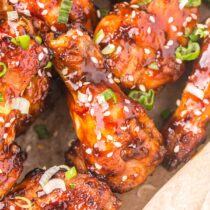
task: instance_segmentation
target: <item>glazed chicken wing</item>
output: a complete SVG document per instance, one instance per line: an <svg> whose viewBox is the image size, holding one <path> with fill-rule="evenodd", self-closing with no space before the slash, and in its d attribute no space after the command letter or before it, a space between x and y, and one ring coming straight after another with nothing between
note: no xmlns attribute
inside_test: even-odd
<svg viewBox="0 0 210 210"><path fill-rule="evenodd" d="M95 27L97 22L97 18L94 6L91 0L73 0L72 3L71 10L69 16L69 20L68 24L62 24L58 21L61 5L62 0L44 0L46 1L40 0L19 0L15 1L9 0L9 2L13 5L17 11L29 17L38 18L34 22L34 26L41 30L41 31L46 30L48 31L48 29L44 29L46 25L54 32L65 32L69 29L69 25L73 23L85 28L89 31L92 32ZM69 2L71 1L66 1Z"/></svg>
<svg viewBox="0 0 210 210"><path fill-rule="evenodd" d="M195 151L205 138L206 133L205 129L206 125L209 120L210 112L210 39L208 36L204 42L202 47L202 51L200 57L194 65L192 74L189 78L186 86L183 93L180 104L176 111L167 124L163 130L163 134L167 150L167 154L164 163L166 167L170 169L174 169L180 163L189 159L193 155ZM210 30L210 19L208 19L207 23Z"/></svg>
<svg viewBox="0 0 210 210"><path fill-rule="evenodd" d="M69 91L69 108L74 124L80 142L78 146L79 153L76 152L77 148L76 146L72 148L73 156L69 156L74 163L82 172L89 171L109 183L113 190L120 192L125 192L142 183L154 170L162 160L165 151L162 145L162 138L151 119L147 115L142 107L138 104L128 99L126 96L114 82L112 74L105 69L103 57L98 48L87 34L77 29L72 29L66 34L55 38L52 34L48 36L47 41L48 45L54 53L54 63L55 67L65 83Z"/></svg>
<svg viewBox="0 0 210 210"><path fill-rule="evenodd" d="M44 173L44 170L37 169L27 175L23 182L16 186L0 203L0 209L9 210L13 209L17 210L25 208L30 209L34 209L39 210L43 209L54 210L96 210L116 210L120 208L121 202L114 196L109 188L105 183L101 182L94 178L89 175L84 175L78 174L69 180L66 176L64 171L57 172L48 183L59 183L55 189L51 192L45 191L43 189L51 190L51 188L47 189L46 185L44 188L40 185L40 181Z"/></svg>
<svg viewBox="0 0 210 210"><path fill-rule="evenodd" d="M22 132L24 129L42 109L44 104L43 100L45 99L49 85L47 73L48 69L44 69L49 60L49 54L47 48L44 47L36 43L28 34L28 30L32 24L28 25L20 16L16 21L8 20L7 17L8 13L2 12L0 14L0 197L1 197L10 190L12 186L17 180L22 170L23 158L19 147L13 143L16 135L16 134Z"/></svg>
<svg viewBox="0 0 210 210"><path fill-rule="evenodd" d="M105 55L107 65L115 76L115 81L122 84L126 88L130 89L142 87L146 87L146 89L156 89L168 83L175 81L181 76L185 69L185 66L181 59L176 59L175 52L179 45L187 46L189 40L184 36L186 27L191 33L197 22L198 7L183 7L178 0L154 0L150 3L146 4L140 4L140 1L134 1L130 4L126 3L117 4L112 12L108 16L104 17L98 25L95 32L95 42L99 44L103 54Z"/></svg>

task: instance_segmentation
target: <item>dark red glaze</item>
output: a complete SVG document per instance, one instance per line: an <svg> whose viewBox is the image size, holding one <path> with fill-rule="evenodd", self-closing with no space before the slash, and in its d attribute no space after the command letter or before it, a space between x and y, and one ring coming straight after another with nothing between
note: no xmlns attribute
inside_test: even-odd
<svg viewBox="0 0 210 210"><path fill-rule="evenodd" d="M180 45L187 45L188 40L184 35L185 28L187 27L191 32L197 21L198 8L187 8L179 9L179 1L165 0L153 0L151 4L141 7L135 4L140 1L132 1L132 4L124 3L117 4L112 12L101 20L96 29L95 36L102 30L104 33L104 38L101 40L100 45L101 50L111 44L115 46L115 51L105 56L107 65L115 76L115 81L120 83L125 87L129 89L138 88L143 85L148 89L156 89L168 83L176 81L183 74L185 67L182 61L176 59L175 52L176 48ZM153 69L150 65L155 63L158 67L158 69Z"/></svg>
<svg viewBox="0 0 210 210"><path fill-rule="evenodd" d="M196 151L199 145L205 140L206 134L206 125L209 120L210 110L210 39L208 36L204 41L199 59L195 62L192 73L188 80L179 105L176 111L167 124L163 130L163 135L165 140L165 144L167 149L167 154L165 158L164 164L167 168L172 169L176 167L182 162L187 161ZM210 19L206 22L210 25Z"/></svg>
<svg viewBox="0 0 210 210"><path fill-rule="evenodd" d="M41 209L54 210L117 210L121 206L121 202L115 197L109 188L105 183L101 182L94 178L89 175L83 175L79 174L75 177L69 180L65 177L65 173L60 171L53 178L59 179L63 180L66 186L66 191L62 191L61 189L56 189L49 194L43 194L43 190L39 182L44 172L43 170L39 170L37 169L26 176L22 183L16 186L3 200L0 204L0 209L9 210L13 208L16 210L24 209L17 205L17 203L25 205L25 202L15 199L16 196L21 196L26 198L31 201L32 209L41 210Z"/></svg>
<svg viewBox="0 0 210 210"><path fill-rule="evenodd" d="M151 119L147 115L142 107L128 98L113 81L113 76L104 67L104 62L103 57L99 49L87 34L77 29L71 30L64 35L54 38L52 34L48 36L48 44L54 53L54 64L58 72L64 81L69 91L69 108L80 143L72 147L71 152L68 156L75 165L83 172L87 170L108 182L112 189L118 192L125 192L142 183L154 170L162 160L165 151L162 145L162 138ZM116 98L116 102L112 99L106 101L101 94L109 89L112 91Z"/></svg>
<svg viewBox="0 0 210 210"><path fill-rule="evenodd" d="M20 175L23 165L23 159L19 147L14 144L15 137L17 133L22 132L25 128L38 114L43 109L44 103L49 86L49 74L48 70L44 68L48 62L50 57L48 49L43 46L38 44L31 38L29 48L25 50L10 41L11 39L21 35L27 34L28 30L32 28L32 24L27 24L28 21L23 23L22 17L16 21L8 21L4 12L0 12L0 61L6 65L7 69L6 73L0 79L0 92L4 100L0 102L0 197L4 196L16 182ZM23 114L18 110L13 108L12 102L16 98L23 98L27 100L30 105L28 114ZM4 69L0 66L0 72ZM34 30L30 30L31 33Z"/></svg>
<svg viewBox="0 0 210 210"><path fill-rule="evenodd" d="M40 23L40 22L36 20L34 25L38 27L40 29L38 30L43 30L43 24L48 26L53 32L65 32L69 29L69 24L76 24L87 29L87 30L91 32L93 31L95 27L97 22L97 18L94 6L91 0L73 0L72 4L72 8L70 13L69 16L69 22L66 26L66 24L60 24L58 21L59 14L59 10L61 5L61 0L47 0L43 1L39 0L40 1L34 0L18 0L18 2L14 5L16 10L22 14L23 14L29 17L31 16L34 18L38 18L38 20L42 20L43 22L44 23Z"/></svg>

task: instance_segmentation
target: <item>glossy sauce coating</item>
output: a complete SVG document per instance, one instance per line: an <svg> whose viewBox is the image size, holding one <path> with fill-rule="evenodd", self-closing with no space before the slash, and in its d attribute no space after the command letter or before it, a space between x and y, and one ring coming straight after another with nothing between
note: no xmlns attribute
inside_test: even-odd
<svg viewBox="0 0 210 210"><path fill-rule="evenodd" d="M188 41L184 34L186 26L191 32L197 21L198 8L187 8L179 9L179 1L165 0L153 0L151 4L141 7L136 4L139 1L132 1L132 4L124 3L116 4L112 12L101 20L96 29L95 36L101 31L103 31L104 36L100 42L101 51L111 44L115 49L112 53L105 55L107 65L115 76L115 81L120 83L126 88L130 89L137 88L137 89L143 85L148 89L156 89L168 83L176 81L181 76L185 69L183 62L179 59L176 59L175 52L176 48L180 45L186 45Z"/></svg>
<svg viewBox="0 0 210 210"><path fill-rule="evenodd" d="M21 196L26 198L31 201L32 207L33 210L39 210L43 209L52 210L113 210L118 210L121 204L119 200L115 197L109 188L105 183L101 182L94 178L89 175L83 175L79 174L75 177L69 180L65 176L65 172L60 171L55 175L52 178L60 179L64 181L66 188L65 192L61 189L56 189L49 194L45 194L39 182L41 178L45 171L37 169L32 172L26 176L22 183L18 184L0 203L0 209L9 210L13 209L18 210L22 209L18 204L26 205L27 204L23 201L15 199L16 196Z"/></svg>
<svg viewBox="0 0 210 210"><path fill-rule="evenodd" d="M167 150L167 152L164 163L167 168L172 169L176 167L182 162L186 161L193 155L200 144L205 140L206 132L206 125L209 120L210 110L210 44L210 38L208 37L204 40L201 52L200 58L195 62L192 73L188 80L181 99L180 104L176 111L167 124L163 130L163 134ZM206 22L210 25L210 19Z"/></svg>
<svg viewBox="0 0 210 210"><path fill-rule="evenodd" d="M43 30L44 26L42 25L46 25L54 32L66 32L70 26L69 25L73 23L79 25L79 27L81 27L85 28L89 31L92 32L95 27L97 22L97 18L94 6L91 0L73 0L72 3L72 7L71 11L69 15L69 22L66 26L66 24L60 24L58 21L59 14L59 10L61 6L61 0L25 0L18 0L17 3L13 4L14 5L16 10L21 13L29 17L37 18L39 19L35 21L34 25L40 29L38 30ZM42 19L43 23L38 21Z"/></svg>
<svg viewBox="0 0 210 210"><path fill-rule="evenodd" d="M80 142L78 146L73 146L68 156L81 172L87 171L87 170L108 182L112 189L118 192L125 192L142 183L154 170L162 160L165 151L162 145L162 138L151 119L147 115L142 107L128 98L113 81L113 75L104 68L104 62L103 57L98 48L87 34L79 30L70 30L67 34L54 38L52 34L48 36L48 44L54 54L54 64L58 72L64 81L69 91L69 110L73 120L75 129ZM106 101L103 94L107 91L111 91L113 97Z"/></svg>
<svg viewBox="0 0 210 210"><path fill-rule="evenodd" d="M22 132L44 107L44 100L48 91L49 86L49 82L46 69L44 68L49 60L49 53L46 48L37 44L32 38L30 41L29 48L25 50L11 42L11 39L17 36L26 34L31 25L25 28L26 25L22 26L22 19L11 21L7 20L4 12L0 12L0 62L6 65L6 73L0 77L0 93L3 98L0 103L0 198L8 192L18 179L22 170L24 157L23 157L19 147L14 144L16 134ZM18 98L21 98L28 101L30 105L28 114L23 114L12 106L13 100ZM1 72L3 69L1 65Z"/></svg>

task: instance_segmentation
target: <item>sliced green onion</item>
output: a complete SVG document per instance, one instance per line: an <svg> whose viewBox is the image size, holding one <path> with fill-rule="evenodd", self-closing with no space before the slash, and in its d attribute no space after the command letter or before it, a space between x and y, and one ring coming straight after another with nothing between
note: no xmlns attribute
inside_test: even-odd
<svg viewBox="0 0 210 210"><path fill-rule="evenodd" d="M148 65L149 70L150 69L155 70L159 70L159 67L157 62L154 62Z"/></svg>
<svg viewBox="0 0 210 210"><path fill-rule="evenodd" d="M2 70L0 72L0 78L4 76L5 75L7 71L7 67L5 63L1 62L0 63L0 70L2 67Z"/></svg>
<svg viewBox="0 0 210 210"><path fill-rule="evenodd" d="M193 30L192 34L189 35L190 40L194 42L197 42L199 39L206 38L209 34L208 30L206 29L204 25L200 24L198 24L196 28Z"/></svg>
<svg viewBox="0 0 210 210"><path fill-rule="evenodd" d="M52 67L52 62L50 60L45 67L44 68L44 69L48 69Z"/></svg>
<svg viewBox="0 0 210 210"><path fill-rule="evenodd" d="M42 43L42 38L39 36L35 36L35 41L39 44L41 45Z"/></svg>
<svg viewBox="0 0 210 210"><path fill-rule="evenodd" d="M199 43L195 42L193 42L189 41L188 46L186 48L182 46L179 46L176 50L175 55L176 53L176 58L180 59L184 61L190 61L194 60L198 58L200 54L200 47Z"/></svg>
<svg viewBox="0 0 210 210"><path fill-rule="evenodd" d="M71 183L70 186L71 189L73 189L77 186L76 185L75 183Z"/></svg>
<svg viewBox="0 0 210 210"><path fill-rule="evenodd" d="M102 18L108 15L109 11L108 9L104 8L100 8L100 12L101 18Z"/></svg>
<svg viewBox="0 0 210 210"><path fill-rule="evenodd" d="M109 44L101 51L103 55L108 55L113 53L114 52L116 48L114 44Z"/></svg>
<svg viewBox="0 0 210 210"><path fill-rule="evenodd" d="M67 24L69 20L69 14L72 8L72 0L62 0L60 10L59 8L59 13L58 22L63 24Z"/></svg>
<svg viewBox="0 0 210 210"><path fill-rule="evenodd" d="M202 2L200 1L202 0L179 0L181 6L182 4L182 7L196 7L200 6Z"/></svg>
<svg viewBox="0 0 210 210"><path fill-rule="evenodd" d="M46 139L50 137L50 134L46 126L42 124L37 124L39 125L35 125L34 128L35 131L37 135L40 140Z"/></svg>
<svg viewBox="0 0 210 210"><path fill-rule="evenodd" d="M102 28L101 31L100 29L96 35L95 34L94 41L97 45L98 44L104 39L105 35L104 31L103 30Z"/></svg>
<svg viewBox="0 0 210 210"><path fill-rule="evenodd" d="M8 11L7 13L8 19L9 21L13 21L18 19L19 17L17 11Z"/></svg>
<svg viewBox="0 0 210 210"><path fill-rule="evenodd" d="M142 1L137 3L137 5L142 6L150 3L154 0L144 0Z"/></svg>
<svg viewBox="0 0 210 210"><path fill-rule="evenodd" d="M108 100L113 99L114 103L117 103L117 99L115 94L112 89L108 89L101 93L101 94L104 98L106 101L110 101Z"/></svg>
<svg viewBox="0 0 210 210"><path fill-rule="evenodd" d="M29 48L30 42L30 36L28 35L21 35L23 36L19 36L15 38L12 38L11 41L12 43L17 45L21 47L21 48L25 50Z"/></svg>
<svg viewBox="0 0 210 210"><path fill-rule="evenodd" d="M151 111L154 105L155 94L154 90L150 90L147 92L145 92L137 90L134 90L130 92L128 96L135 101L139 103L144 106L147 110Z"/></svg>
<svg viewBox="0 0 210 210"><path fill-rule="evenodd" d="M76 176L77 175L77 171L75 167L73 167L69 169L65 172L65 176L67 180L69 180Z"/></svg>
<svg viewBox="0 0 210 210"><path fill-rule="evenodd" d="M32 210L32 203L28 198L21 196L16 196L15 199L16 200L24 201L25 203L26 204L22 204L18 202L15 202L15 205L19 206L21 208Z"/></svg>
<svg viewBox="0 0 210 210"><path fill-rule="evenodd" d="M170 117L172 113L171 110L167 109L165 110L161 113L161 117L165 120L169 119L169 117Z"/></svg>
<svg viewBox="0 0 210 210"><path fill-rule="evenodd" d="M0 91L0 102L4 102L4 98L2 93Z"/></svg>

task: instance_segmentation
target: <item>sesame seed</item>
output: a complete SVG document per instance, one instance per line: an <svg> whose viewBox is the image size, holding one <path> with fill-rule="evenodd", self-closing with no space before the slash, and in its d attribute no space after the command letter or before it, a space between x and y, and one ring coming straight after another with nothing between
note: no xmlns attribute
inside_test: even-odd
<svg viewBox="0 0 210 210"><path fill-rule="evenodd" d="M6 123L5 126L5 128L9 128L11 125L11 123Z"/></svg>
<svg viewBox="0 0 210 210"><path fill-rule="evenodd" d="M95 163L95 168L99 170L102 169L102 166L97 163Z"/></svg>
<svg viewBox="0 0 210 210"><path fill-rule="evenodd" d="M43 10L41 14L44 16L47 15L48 11L49 10Z"/></svg>
<svg viewBox="0 0 210 210"><path fill-rule="evenodd" d="M44 4L38 1L37 4L39 7L43 9L44 8Z"/></svg>
<svg viewBox="0 0 210 210"><path fill-rule="evenodd" d="M128 177L127 176L123 176L122 179L123 182L127 180Z"/></svg>
<svg viewBox="0 0 210 210"><path fill-rule="evenodd" d="M148 27L147 32L149 34L151 34L151 27Z"/></svg>
<svg viewBox="0 0 210 210"><path fill-rule="evenodd" d="M167 46L171 46L175 43L174 42L173 40L169 40L167 43Z"/></svg>
<svg viewBox="0 0 210 210"><path fill-rule="evenodd" d="M128 104L132 103L129 101L131 100L125 99L125 103Z"/></svg>
<svg viewBox="0 0 210 210"><path fill-rule="evenodd" d="M174 153L178 153L180 149L179 145L177 145L174 149Z"/></svg>
<svg viewBox="0 0 210 210"><path fill-rule="evenodd" d="M91 61L96 64L98 64L98 59L95 57L91 57Z"/></svg>
<svg viewBox="0 0 210 210"><path fill-rule="evenodd" d="M150 16L149 19L152 23L155 23L155 17L154 16Z"/></svg>
<svg viewBox="0 0 210 210"><path fill-rule="evenodd" d="M183 36L183 32L177 32L177 36Z"/></svg>
<svg viewBox="0 0 210 210"><path fill-rule="evenodd" d="M0 122L3 123L5 122L3 117L0 117Z"/></svg>
<svg viewBox="0 0 210 210"><path fill-rule="evenodd" d="M134 131L137 132L141 131L140 130L140 127L138 126L136 127L135 127Z"/></svg>
<svg viewBox="0 0 210 210"><path fill-rule="evenodd" d="M191 16L194 20L197 20L198 18L196 14L192 13Z"/></svg>
<svg viewBox="0 0 210 210"><path fill-rule="evenodd" d="M131 16L133 18L135 18L136 14L135 10L133 10Z"/></svg>
<svg viewBox="0 0 210 210"><path fill-rule="evenodd" d="M110 135L107 135L107 139L111 141L115 139Z"/></svg>
<svg viewBox="0 0 210 210"><path fill-rule="evenodd" d="M8 137L8 133L6 133L3 135L3 139L6 139Z"/></svg>
<svg viewBox="0 0 210 210"><path fill-rule="evenodd" d="M56 30L58 29L54 26L51 26L51 30L54 32L58 31Z"/></svg>
<svg viewBox="0 0 210 210"><path fill-rule="evenodd" d="M113 156L113 152L111 152L107 154L108 159L109 158Z"/></svg>
<svg viewBox="0 0 210 210"><path fill-rule="evenodd" d="M189 16L186 18L186 22L191 22L192 21L192 17Z"/></svg>
<svg viewBox="0 0 210 210"><path fill-rule="evenodd" d="M172 30L172 31L176 32L177 31L177 27L174 25L171 26Z"/></svg>
<svg viewBox="0 0 210 210"><path fill-rule="evenodd" d="M139 6L135 4L134 5L133 3L130 7L135 9L136 7L138 10Z"/></svg>
<svg viewBox="0 0 210 210"><path fill-rule="evenodd" d="M110 116L111 114L111 112L110 111L106 111L104 114L104 116Z"/></svg>
<svg viewBox="0 0 210 210"><path fill-rule="evenodd" d="M90 148L86 149L86 153L89 154L93 153L92 152L92 150L93 149Z"/></svg>
<svg viewBox="0 0 210 210"><path fill-rule="evenodd" d="M40 53L38 56L38 60L41 61L44 57L44 53Z"/></svg>
<svg viewBox="0 0 210 210"><path fill-rule="evenodd" d="M128 129L127 128L126 126L121 126L120 129L124 131Z"/></svg>
<svg viewBox="0 0 210 210"><path fill-rule="evenodd" d="M68 73L68 68L66 67L62 70L62 73L65 77Z"/></svg>
<svg viewBox="0 0 210 210"><path fill-rule="evenodd" d="M119 142L113 142L114 145L118 148L119 148L123 145Z"/></svg>
<svg viewBox="0 0 210 210"><path fill-rule="evenodd" d="M100 140L101 139L101 135L100 131L97 135L97 140Z"/></svg>
<svg viewBox="0 0 210 210"><path fill-rule="evenodd" d="M132 75L128 75L128 80L130 81L134 81L134 77Z"/></svg>
<svg viewBox="0 0 210 210"><path fill-rule="evenodd" d="M202 115L202 112L198 110L195 110L194 113L197 117L198 116Z"/></svg>
<svg viewBox="0 0 210 210"><path fill-rule="evenodd" d="M179 64L182 64L182 60L178 58L176 58L176 62Z"/></svg>
<svg viewBox="0 0 210 210"><path fill-rule="evenodd" d="M129 108L126 106L124 106L124 111L129 113Z"/></svg>
<svg viewBox="0 0 210 210"><path fill-rule="evenodd" d="M146 92L146 88L142 83L140 86L139 84L139 89L144 92Z"/></svg>
<svg viewBox="0 0 210 210"><path fill-rule="evenodd" d="M97 10L97 16L100 20L101 17L101 14L100 10Z"/></svg>
<svg viewBox="0 0 210 210"><path fill-rule="evenodd" d="M168 22L168 23L172 23L174 20L174 18L173 17L169 17Z"/></svg>
<svg viewBox="0 0 210 210"><path fill-rule="evenodd" d="M176 105L179 106L181 102L179 99L176 101Z"/></svg>
<svg viewBox="0 0 210 210"><path fill-rule="evenodd" d="M146 48L144 48L145 55L146 54L150 54L151 53L150 49Z"/></svg>

